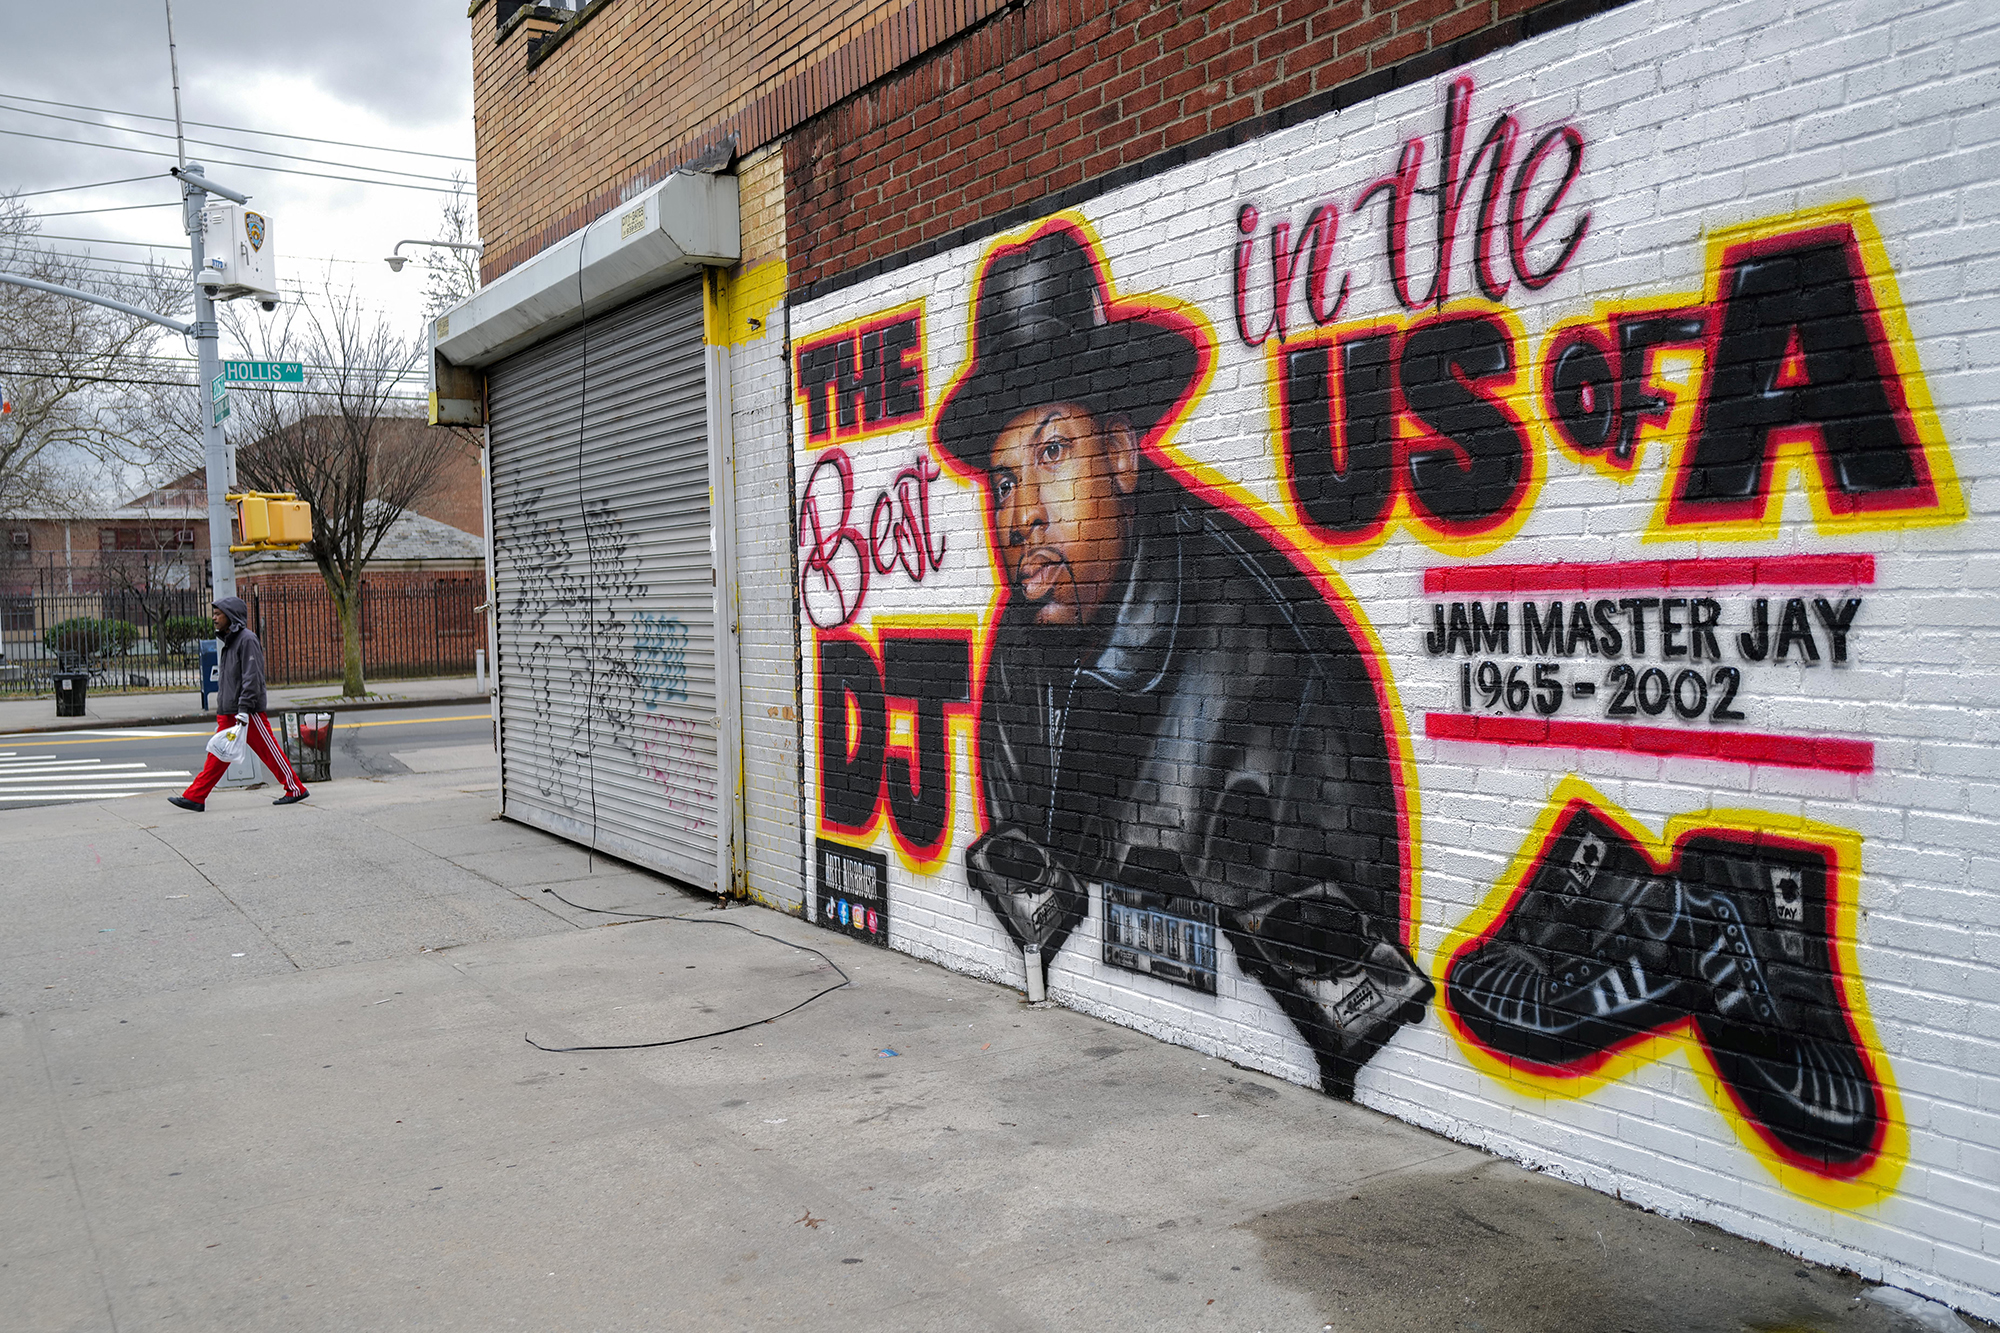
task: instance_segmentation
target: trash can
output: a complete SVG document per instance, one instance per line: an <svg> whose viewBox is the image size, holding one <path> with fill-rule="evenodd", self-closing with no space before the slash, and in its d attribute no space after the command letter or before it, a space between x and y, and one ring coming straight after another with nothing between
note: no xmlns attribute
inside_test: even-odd
<svg viewBox="0 0 2000 1333"><path fill-rule="evenodd" d="M309 784L331 781L331 742L334 719L333 712L284 711L280 715L280 734L286 756L301 782Z"/></svg>
<svg viewBox="0 0 2000 1333"><path fill-rule="evenodd" d="M57 672L53 677L56 686L56 717L82 717L86 715L87 688L89 680L88 672Z"/></svg>

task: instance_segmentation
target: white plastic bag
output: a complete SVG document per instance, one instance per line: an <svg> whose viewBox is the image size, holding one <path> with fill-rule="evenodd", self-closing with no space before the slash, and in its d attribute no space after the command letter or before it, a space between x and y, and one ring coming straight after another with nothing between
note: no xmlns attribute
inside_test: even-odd
<svg viewBox="0 0 2000 1333"><path fill-rule="evenodd" d="M234 726L217 732L207 743L207 752L227 764L234 764L244 759L250 752L245 732L247 721L246 715L239 714Z"/></svg>

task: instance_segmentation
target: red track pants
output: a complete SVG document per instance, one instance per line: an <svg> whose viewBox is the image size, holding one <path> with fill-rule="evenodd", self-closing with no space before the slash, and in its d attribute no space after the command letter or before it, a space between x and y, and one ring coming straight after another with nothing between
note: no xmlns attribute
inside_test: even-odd
<svg viewBox="0 0 2000 1333"><path fill-rule="evenodd" d="M285 756L282 745L270 726L267 716L262 712L249 715L246 736L249 746L270 772L282 782L288 795L305 791ZM211 754L204 767L183 794L186 799L203 803L228 769L228 765ZM219 715L217 731L223 731L236 724L234 715Z"/></svg>

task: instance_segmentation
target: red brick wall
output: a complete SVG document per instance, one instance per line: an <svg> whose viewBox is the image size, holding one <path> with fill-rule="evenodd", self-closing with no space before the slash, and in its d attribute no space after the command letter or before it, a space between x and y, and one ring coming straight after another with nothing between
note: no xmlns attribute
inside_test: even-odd
<svg viewBox="0 0 2000 1333"><path fill-rule="evenodd" d="M745 154L995 11L1007 0L792 0L776 5L757 0L594 0L580 15L557 25L558 11L526 11L504 28L496 26L494 6L480 2L471 10L476 144L484 280L491 280L597 217L726 136ZM546 39L531 56L530 39Z"/></svg>
<svg viewBox="0 0 2000 1333"><path fill-rule="evenodd" d="M802 127L785 146L791 291L808 296L818 282L982 226L1000 226L1068 205L1062 193L1103 189L1126 173L1177 162L1370 96L1583 15L1612 7L1617 0L1252 0L1027 0Z"/></svg>
<svg viewBox="0 0 2000 1333"><path fill-rule="evenodd" d="M473 673L475 650L486 648L485 616L472 610L484 597L482 578L478 570L387 570L363 576L363 669L370 680ZM311 569L247 575L240 580L240 591L252 610L252 625L265 645L268 678L273 685L339 680L342 672L342 650L337 616L321 576Z"/></svg>
<svg viewBox="0 0 2000 1333"><path fill-rule="evenodd" d="M410 507L418 514L475 535L484 534L483 491L478 437L454 431L452 435L456 446L433 488Z"/></svg>

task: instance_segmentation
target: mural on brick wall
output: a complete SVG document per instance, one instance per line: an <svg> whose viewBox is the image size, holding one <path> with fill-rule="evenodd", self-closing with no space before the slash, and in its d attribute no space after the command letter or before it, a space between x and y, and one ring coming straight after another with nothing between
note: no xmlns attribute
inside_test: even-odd
<svg viewBox="0 0 2000 1333"><path fill-rule="evenodd" d="M1866 880L1881 773L1869 707L1894 697L1904 613L1877 607L1878 568L1968 512L1874 207L1845 193L1726 208L1628 244L1611 221L1665 182L1601 178L1590 118L1511 105L1465 75L1437 82L1411 116L1233 149L1215 159L799 305L792 320L814 919L1348 1095L1418 1106L1468 1066L1487 1081L1463 1105L1582 1104L1666 1061L1701 1085L1712 1124L1799 1198L1840 1206L1887 1197L1910 1154L1894 1060L1879 1037L1857 948Z"/></svg>

